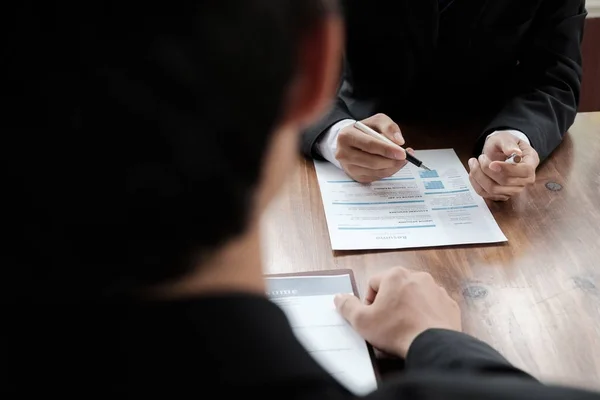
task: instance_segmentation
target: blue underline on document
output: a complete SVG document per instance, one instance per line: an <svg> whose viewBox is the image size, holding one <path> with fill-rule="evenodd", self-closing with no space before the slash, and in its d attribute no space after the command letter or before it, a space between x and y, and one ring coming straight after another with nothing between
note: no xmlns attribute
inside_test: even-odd
<svg viewBox="0 0 600 400"><path fill-rule="evenodd" d="M441 194L449 194L456 193L469 192L469 189L465 189L463 190L448 191L440 192L427 192L423 193L426 195Z"/></svg>
<svg viewBox="0 0 600 400"><path fill-rule="evenodd" d="M404 226L382 227L339 227L338 230L381 230L402 229L425 228L433 228L437 226L435 225L421 225L419 226Z"/></svg>
<svg viewBox="0 0 600 400"><path fill-rule="evenodd" d="M422 200L411 200L409 201L403 201L381 202L348 202L350 203L342 202L334 202L331 204L336 205L375 205L396 204L417 203L423 203L426 201Z"/></svg>
<svg viewBox="0 0 600 400"><path fill-rule="evenodd" d="M433 211L442 210L448 210L461 209L476 208L479 206L477 205L470 205L466 206L462 206L450 207L436 208L432 208Z"/></svg>
<svg viewBox="0 0 600 400"><path fill-rule="evenodd" d="M404 178L384 178L379 181L400 181L411 180L415 180L415 178L411 177L408 177ZM359 183L353 180L329 180L328 183Z"/></svg>
<svg viewBox="0 0 600 400"><path fill-rule="evenodd" d="M415 180L415 178L413 177L391 177L389 178L384 178L380 180L383 181L394 181L411 180Z"/></svg>

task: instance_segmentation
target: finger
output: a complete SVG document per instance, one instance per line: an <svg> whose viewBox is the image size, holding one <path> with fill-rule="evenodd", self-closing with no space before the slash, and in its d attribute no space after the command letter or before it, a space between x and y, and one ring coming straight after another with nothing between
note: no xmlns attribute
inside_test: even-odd
<svg viewBox="0 0 600 400"><path fill-rule="evenodd" d="M523 167L521 166L510 164L503 162L494 161L490 160L488 156L481 154L478 159L480 167L484 174L490 178L500 186L518 186L523 187L528 184L527 180L531 175L535 175L535 171L532 170L523 177L521 172L508 167ZM495 164L501 164L501 167L495 169L491 167Z"/></svg>
<svg viewBox="0 0 600 400"><path fill-rule="evenodd" d="M527 165L535 172L540 163L540 159L538 154L536 150L529 144L521 140L520 145L522 152L522 162L516 165Z"/></svg>
<svg viewBox="0 0 600 400"><path fill-rule="evenodd" d="M409 154L413 156L415 156L415 152L414 149L409 147L410 148L406 148L405 151Z"/></svg>
<svg viewBox="0 0 600 400"><path fill-rule="evenodd" d="M413 273L414 279L417 279L428 284L434 284L435 286L439 286L435 281L433 277L430 273L422 271L417 271Z"/></svg>
<svg viewBox="0 0 600 400"><path fill-rule="evenodd" d="M338 148L349 147L361 150L373 154L397 160L404 160L406 157L405 151L401 148L372 137L364 133L353 127L349 127L340 131L338 138Z"/></svg>
<svg viewBox="0 0 600 400"><path fill-rule="evenodd" d="M489 199L495 201L505 201L509 200L509 196L495 196L491 195L484 190L470 174L469 178L470 182L477 194L478 194L483 198Z"/></svg>
<svg viewBox="0 0 600 400"><path fill-rule="evenodd" d="M492 161L487 155L483 154L479 158L479 162L483 172L498 184L502 186L518 186L523 187L531 183L535 180L535 170L528 165L522 163L518 164L511 164L501 161Z"/></svg>
<svg viewBox="0 0 600 400"><path fill-rule="evenodd" d="M377 291L375 290L374 290L370 285L367 290L367 293L365 297L364 302L367 305L372 305L374 302L377 295Z"/></svg>
<svg viewBox="0 0 600 400"><path fill-rule="evenodd" d="M519 194L523 187L503 186L499 185L483 172L481 165L481 156L479 161L472 159L469 164L471 170L470 175L481 187L485 194L481 197L490 198L499 198L508 197Z"/></svg>
<svg viewBox="0 0 600 400"><path fill-rule="evenodd" d="M378 170L396 168L400 169L404 161L400 161L374 154L368 153L358 149L349 147L351 148L338 148L336 155L336 159L342 163L355 165L361 167L369 169Z"/></svg>
<svg viewBox="0 0 600 400"><path fill-rule="evenodd" d="M484 172L494 179L497 183L507 186L525 186L531 183L535 180L535 168L528 164L523 163L515 164L511 164L504 162L494 161L489 164L489 173L484 167Z"/></svg>
<svg viewBox="0 0 600 400"><path fill-rule="evenodd" d="M485 198L501 197L511 197L518 194L523 190L524 186L504 186L499 184L486 174L482 167L480 161L479 165L474 168L473 173L473 177L485 191L489 195Z"/></svg>
<svg viewBox="0 0 600 400"><path fill-rule="evenodd" d="M495 171L501 172L507 175L522 178L524 179L526 184L529 184L535 182L535 173L540 161L537 152L528 143L521 141L519 143L522 153L522 161L516 164L512 164L504 162L497 162L495 161L491 163L490 168Z"/></svg>
<svg viewBox="0 0 600 400"><path fill-rule="evenodd" d="M361 303L359 299L356 296L348 294L339 294L334 297L334 303L337 310L343 318L349 322L352 326L356 328L357 322L367 306Z"/></svg>
<svg viewBox="0 0 600 400"><path fill-rule="evenodd" d="M402 135L400 127L388 116L380 113L373 116L362 121L361 122L387 137L389 139L401 146L405 144L405 141Z"/></svg>
<svg viewBox="0 0 600 400"><path fill-rule="evenodd" d="M367 293L365 297L365 304L369 305L373 303L377 294L378 293L382 278L381 274L373 276L369 279Z"/></svg>
<svg viewBox="0 0 600 400"><path fill-rule="evenodd" d="M474 158L471 158L468 163L470 169L469 178L470 182L477 194L484 198L488 198L494 200L501 201L505 201L509 198L505 196L493 196L486 192L486 191L477 181L474 177L474 173L477 168L478 160Z"/></svg>
<svg viewBox="0 0 600 400"><path fill-rule="evenodd" d="M519 144L522 151L522 162L528 163L536 168L540 162L539 156L536 150L532 146L522 140Z"/></svg>
<svg viewBox="0 0 600 400"><path fill-rule="evenodd" d="M508 157L514 154L522 155L522 151L519 145L520 140L512 134L506 135L497 135L497 145L500 150Z"/></svg>
<svg viewBox="0 0 600 400"><path fill-rule="evenodd" d="M472 174L469 174L469 178L470 182L474 189L477 194L485 198L486 194L487 194L485 191L473 177Z"/></svg>
<svg viewBox="0 0 600 400"><path fill-rule="evenodd" d="M481 156L475 161L470 161L470 175L479 185L483 190L486 195L496 195L499 193L492 193L491 191L496 184L489 177L483 173L482 166L482 162L485 162L485 159Z"/></svg>
<svg viewBox="0 0 600 400"><path fill-rule="evenodd" d="M401 168L405 166L407 162L401 162L399 166L395 166L392 168L377 170L361 167L354 165L349 165L345 166L346 171L351 177L359 182L364 183L372 182L381 179L389 177L393 175L398 172Z"/></svg>

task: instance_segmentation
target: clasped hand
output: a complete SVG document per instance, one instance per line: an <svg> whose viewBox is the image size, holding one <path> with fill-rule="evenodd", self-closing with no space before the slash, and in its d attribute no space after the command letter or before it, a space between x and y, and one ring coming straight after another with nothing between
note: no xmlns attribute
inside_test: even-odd
<svg viewBox="0 0 600 400"><path fill-rule="evenodd" d="M470 181L476 192L482 197L496 201L505 201L520 193L529 185L535 182L536 174L536 169L540 162L537 152L527 143L506 131L500 131L487 139L481 155L477 158L471 158L468 163L470 171L469 176ZM514 153L522 157L521 163L511 164L504 161Z"/></svg>

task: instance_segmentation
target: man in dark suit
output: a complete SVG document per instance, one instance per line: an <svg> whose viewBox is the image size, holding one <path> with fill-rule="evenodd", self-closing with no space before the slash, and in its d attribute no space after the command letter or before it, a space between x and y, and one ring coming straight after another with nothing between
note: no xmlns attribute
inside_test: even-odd
<svg viewBox="0 0 600 400"><path fill-rule="evenodd" d="M342 78L335 105L325 117L304 133L303 150L307 156L327 160L344 169L349 176L360 182L369 182L392 175L406 164L404 151L366 136L351 125L356 120L361 120L401 146L411 137L404 138L397 123L441 124L478 121L484 128L474 146L475 157L469 161L471 183L481 196L496 200L507 200L535 181L535 169L559 144L574 120L578 106L582 68L580 46L586 13L584 0L423 0L419 1L391 0L348 0L343 2L347 25L347 40ZM523 161L519 166L502 162L513 153L523 155Z"/></svg>
<svg viewBox="0 0 600 400"><path fill-rule="evenodd" d="M260 255L260 216L296 165L299 131L323 112L335 90L342 44L342 25L333 3L320 0L208 0L204 1L145 3L114 2L44 3L13 2L7 28L12 39L6 53L3 86L13 101L5 105L1 177L3 186L2 245L3 298L2 327L3 398L25 397L32 392L49 396L85 398L174 398L349 399L354 397L321 368L297 340L284 313L266 297ZM503 399L600 398L593 394L573 389L544 386L511 364L491 347L461 332L460 308L427 274L396 268L371 279L365 303L344 294L334 300L341 314L374 346L406 359L407 372L370 395L370 399L445 399L484 398Z"/></svg>

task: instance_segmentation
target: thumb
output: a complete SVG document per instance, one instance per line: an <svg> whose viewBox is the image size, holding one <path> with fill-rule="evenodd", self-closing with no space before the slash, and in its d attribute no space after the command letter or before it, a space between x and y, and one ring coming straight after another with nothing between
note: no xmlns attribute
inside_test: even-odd
<svg viewBox="0 0 600 400"><path fill-rule="evenodd" d="M509 134L500 138L499 146L504 155L508 157L515 153L522 156L522 152L519 146L518 139L512 135Z"/></svg>
<svg viewBox="0 0 600 400"><path fill-rule="evenodd" d="M337 310L343 318L347 320L354 327L356 322L357 317L367 306L361 303L361 302L356 296L349 294L339 294L334 297L334 303Z"/></svg>

